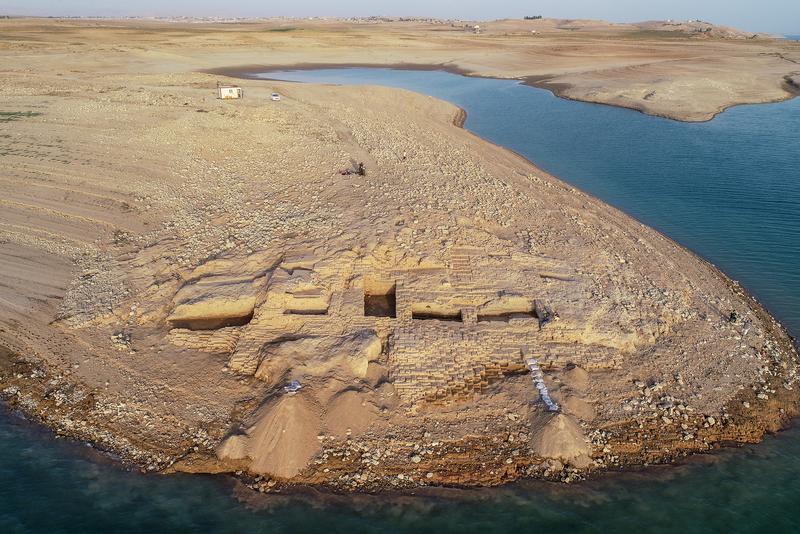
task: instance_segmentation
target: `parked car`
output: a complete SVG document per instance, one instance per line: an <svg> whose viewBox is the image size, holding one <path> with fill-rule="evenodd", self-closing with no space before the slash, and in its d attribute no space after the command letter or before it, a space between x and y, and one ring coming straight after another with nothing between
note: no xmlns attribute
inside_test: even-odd
<svg viewBox="0 0 800 534"><path fill-rule="evenodd" d="M274 101L280 101L281 99L281 95L280 97L279 93L272 93L271 96L271 100Z"/></svg>

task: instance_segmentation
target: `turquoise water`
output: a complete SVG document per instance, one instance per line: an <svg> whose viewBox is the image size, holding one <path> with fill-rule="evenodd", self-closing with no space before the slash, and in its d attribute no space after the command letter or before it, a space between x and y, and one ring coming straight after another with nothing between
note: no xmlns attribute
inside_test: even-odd
<svg viewBox="0 0 800 534"><path fill-rule="evenodd" d="M679 467L613 476L572 487L540 483L458 494L458 498L366 497L262 499L248 505L238 499L234 482L222 477L144 475L128 472L85 445L61 440L11 414L0 412L0 532L448 532L532 532L541 530L581 532L800 532L800 429L792 429L755 446L697 459ZM450 100L468 110L467 129L522 153L549 171L623 209L715 262L757 295L792 330L800 333L800 174L794 167L800 159L800 99L773 105L735 107L707 124L683 124L610 107L559 100L546 92L507 81L467 78L436 72L351 69L284 74L295 79L344 83L369 82L408 88Z"/></svg>
<svg viewBox="0 0 800 534"><path fill-rule="evenodd" d="M544 483L465 494L460 499L391 497L337 498L330 501L301 499L285 502L266 497L249 506L233 497L233 482L221 477L144 475L125 471L82 444L53 439L47 432L3 413L0 424L0 532L94 533L175 532L270 533L379 533L456 532L465 533L562 531L591 533L690 532L800 532L800 513L797 508L800 491L800 431L790 430L757 446L728 452L675 468L653 469L641 474L626 474L569 487Z"/></svg>
<svg viewBox="0 0 800 534"><path fill-rule="evenodd" d="M791 40L800 41L800 35L786 35L785 38Z"/></svg>

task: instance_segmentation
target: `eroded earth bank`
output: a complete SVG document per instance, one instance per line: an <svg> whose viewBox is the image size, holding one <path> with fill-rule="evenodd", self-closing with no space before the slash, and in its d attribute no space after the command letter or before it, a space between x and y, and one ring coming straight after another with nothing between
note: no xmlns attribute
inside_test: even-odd
<svg viewBox="0 0 800 534"><path fill-rule="evenodd" d="M797 355L788 336L763 309L717 270L653 230L542 171L525 160L458 127L459 109L432 98L394 89L248 82L243 101L216 100L216 76L197 73L124 72L125 51L96 50L82 68L62 68L63 54L44 60L17 53L0 79L4 107L0 120L0 268L0 392L8 405L35 416L60 434L86 440L150 471L233 472L264 492L305 483L343 490L377 490L435 485L495 485L528 476L572 481L606 468L662 462L729 443L754 442L785 424L796 411ZM341 173L362 162L367 174ZM270 101L272 90L281 91L282 101Z"/></svg>

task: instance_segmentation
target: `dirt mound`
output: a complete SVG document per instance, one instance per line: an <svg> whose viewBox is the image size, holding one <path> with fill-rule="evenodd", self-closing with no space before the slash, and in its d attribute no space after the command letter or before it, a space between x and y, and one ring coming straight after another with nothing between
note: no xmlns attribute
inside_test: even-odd
<svg viewBox="0 0 800 534"><path fill-rule="evenodd" d="M348 434L358 435L365 431L376 418L378 414L377 408L371 403L366 400L365 396L356 391L351 390L339 394L330 402L325 419L325 425L329 432L338 437L342 437Z"/></svg>
<svg viewBox="0 0 800 534"><path fill-rule="evenodd" d="M251 459L249 470L255 473L266 474L287 478L294 476L301 472L320 448L317 437L321 429L320 416L316 407L300 395L289 396L285 395L265 406L256 414L255 421L243 434L236 434L227 439L218 450L219 458L237 460Z"/></svg>
<svg viewBox="0 0 800 534"><path fill-rule="evenodd" d="M569 395L562 399L561 404L565 412L574 416L583 421L592 421L595 417L595 412L593 406L579 397L573 395Z"/></svg>
<svg viewBox="0 0 800 534"><path fill-rule="evenodd" d="M579 366L574 366L564 372L562 380L568 387L578 391L583 390L588 385L589 375L586 370Z"/></svg>
<svg viewBox="0 0 800 534"><path fill-rule="evenodd" d="M534 453L541 457L573 461L588 458L591 448L577 422L571 417L562 413L545 415L534 424L530 443Z"/></svg>

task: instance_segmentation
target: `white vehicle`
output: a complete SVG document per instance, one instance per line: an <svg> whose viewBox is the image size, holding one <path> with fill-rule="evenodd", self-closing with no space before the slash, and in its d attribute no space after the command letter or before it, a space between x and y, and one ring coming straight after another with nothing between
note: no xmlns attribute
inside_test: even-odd
<svg viewBox="0 0 800 534"><path fill-rule="evenodd" d="M272 93L271 96L271 100L274 101L280 101L281 99L281 95L280 97L279 93Z"/></svg>

